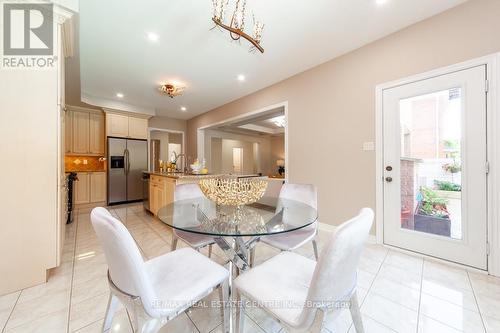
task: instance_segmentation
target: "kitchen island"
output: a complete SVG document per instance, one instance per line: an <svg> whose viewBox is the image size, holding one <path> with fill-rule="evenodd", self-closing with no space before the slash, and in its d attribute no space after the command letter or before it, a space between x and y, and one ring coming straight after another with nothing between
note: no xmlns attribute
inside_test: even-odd
<svg viewBox="0 0 500 333"><path fill-rule="evenodd" d="M156 216L160 208L173 202L174 196L175 186L180 184L193 183L198 183L201 179L214 178L225 176L221 174L215 174L197 175L179 172L171 173L148 171L142 172L149 175L149 193L144 193L148 195L148 199L145 199L145 209L149 210L152 214Z"/></svg>

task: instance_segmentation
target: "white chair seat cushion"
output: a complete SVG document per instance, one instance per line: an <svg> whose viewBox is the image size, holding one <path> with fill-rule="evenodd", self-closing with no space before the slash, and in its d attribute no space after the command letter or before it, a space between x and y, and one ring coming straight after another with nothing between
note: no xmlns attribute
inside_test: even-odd
<svg viewBox="0 0 500 333"><path fill-rule="evenodd" d="M174 230L175 235L179 238L185 242L190 246L194 248L204 247L205 246L215 243L214 238L212 237L194 233L178 230Z"/></svg>
<svg viewBox="0 0 500 333"><path fill-rule="evenodd" d="M316 235L316 222L310 226L301 229L286 233L269 236L262 237L260 241L271 246L279 249L285 251L294 250L301 247L309 242L313 240Z"/></svg>
<svg viewBox="0 0 500 333"><path fill-rule="evenodd" d="M186 308L190 306L190 302L196 302L206 296L210 288L214 288L228 278L229 273L225 268L209 259L191 248L183 248L166 254L145 262L146 269L149 275L157 297L158 304L154 305L160 308L163 315L168 316Z"/></svg>
<svg viewBox="0 0 500 333"><path fill-rule="evenodd" d="M283 252L278 255L268 260L262 264L246 272L235 279L234 285L240 293L252 300L263 301L262 305L278 319L293 327L297 325L304 306L315 268L316 262L300 255L290 252Z"/></svg>

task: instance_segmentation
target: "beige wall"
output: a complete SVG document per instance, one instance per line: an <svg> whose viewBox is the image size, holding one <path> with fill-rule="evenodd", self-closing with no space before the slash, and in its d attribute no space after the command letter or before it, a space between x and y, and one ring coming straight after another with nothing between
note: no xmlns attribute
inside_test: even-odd
<svg viewBox="0 0 500 333"><path fill-rule="evenodd" d="M362 143L375 140L375 85L500 51L500 0L472 0L462 5L345 55L262 90L189 120L187 140L189 154L196 154L196 128L288 100L288 131L289 164L286 169L291 182L316 184L319 189L319 212L321 222L336 225L353 215L363 206L375 207L375 153L362 151Z"/></svg>
<svg viewBox="0 0 500 333"><path fill-rule="evenodd" d="M217 138L239 142L241 147L244 147L244 170L246 174L255 173L261 173L265 175L272 171L271 150L271 139L267 136L255 136L232 133L215 130L205 130L205 157L210 172L219 173L227 173L232 172L232 165L227 164L229 153L227 142L224 150L218 145L222 145L224 140L218 141L212 139ZM232 159L232 147L231 149L231 161ZM257 143L257 147L253 146ZM222 162L223 159L227 162ZM197 155L193 153L194 157Z"/></svg>
<svg viewBox="0 0 500 333"><path fill-rule="evenodd" d="M150 118L148 122L148 126L152 128L166 129L168 130L181 131L186 132L187 122L184 120L177 119L161 116L155 116L151 118Z"/></svg>
<svg viewBox="0 0 500 333"><path fill-rule="evenodd" d="M270 161L270 165L271 173L274 174L278 173L278 168L276 164L277 160L285 160L285 146L284 135L280 135L282 136L274 136L270 138L271 149L270 154L271 154Z"/></svg>

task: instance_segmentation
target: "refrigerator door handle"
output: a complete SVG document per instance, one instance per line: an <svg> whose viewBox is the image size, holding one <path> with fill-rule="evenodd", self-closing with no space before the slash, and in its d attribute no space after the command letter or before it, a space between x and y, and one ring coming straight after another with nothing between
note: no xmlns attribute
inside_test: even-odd
<svg viewBox="0 0 500 333"><path fill-rule="evenodd" d="M128 149L126 149L125 152L126 153L125 158L126 156L125 163L125 171L127 175L129 174L130 170L130 153Z"/></svg>

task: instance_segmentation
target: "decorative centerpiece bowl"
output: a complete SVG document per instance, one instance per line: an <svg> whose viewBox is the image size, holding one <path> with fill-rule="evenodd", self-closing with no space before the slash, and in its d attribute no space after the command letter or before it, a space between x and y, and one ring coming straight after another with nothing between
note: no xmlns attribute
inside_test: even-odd
<svg viewBox="0 0 500 333"><path fill-rule="evenodd" d="M246 179L241 180L235 179L223 179L213 178L211 179L204 179L199 182L200 188L206 197L213 201L218 205L240 206L253 203L261 199L265 192L268 184L267 181Z"/></svg>

